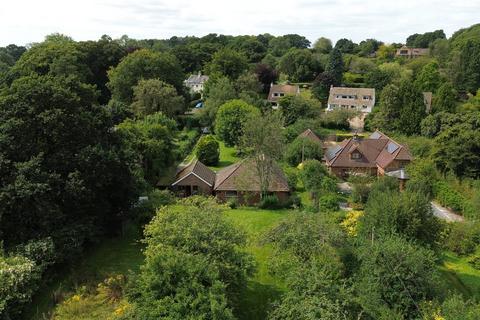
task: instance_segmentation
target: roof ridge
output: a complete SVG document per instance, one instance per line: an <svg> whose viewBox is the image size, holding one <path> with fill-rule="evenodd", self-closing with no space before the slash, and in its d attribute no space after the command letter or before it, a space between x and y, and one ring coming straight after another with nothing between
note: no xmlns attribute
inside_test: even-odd
<svg viewBox="0 0 480 320"><path fill-rule="evenodd" d="M226 181L233 173L237 171L240 166L246 159L242 159L242 160L238 162L231 165L232 166L236 166L233 171L229 173L218 185L216 184L215 183L214 189L216 189ZM230 166L224 168L217 173L215 173L216 177L222 170L224 170L230 167Z"/></svg>
<svg viewBox="0 0 480 320"><path fill-rule="evenodd" d="M353 138L348 138L346 143L345 146L341 147L341 148L335 155L332 159L332 161L330 163L332 166L338 158L340 154L344 151L349 144Z"/></svg>

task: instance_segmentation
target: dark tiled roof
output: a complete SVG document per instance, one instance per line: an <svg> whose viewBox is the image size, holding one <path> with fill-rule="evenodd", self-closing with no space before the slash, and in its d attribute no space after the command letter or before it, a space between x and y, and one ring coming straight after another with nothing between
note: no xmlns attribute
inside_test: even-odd
<svg viewBox="0 0 480 320"><path fill-rule="evenodd" d="M172 185L178 184L181 180L185 178L191 174L195 175L204 181L211 186L213 186L215 182L215 172L210 169L203 164L199 160L195 159L186 166L182 168L180 168L176 175L175 181Z"/></svg>
<svg viewBox="0 0 480 320"><path fill-rule="evenodd" d="M269 92L268 98L267 100L271 102L275 102L279 100L279 99L283 97L276 97L272 94L277 93L282 93L286 95L297 95L299 92L299 86L295 85L272 85Z"/></svg>
<svg viewBox="0 0 480 320"><path fill-rule="evenodd" d="M307 138L315 142L321 143L321 139L310 129L308 129L306 130L297 137L306 138Z"/></svg>
<svg viewBox="0 0 480 320"><path fill-rule="evenodd" d="M216 177L214 190L219 191L260 191L260 182L256 170L254 161L251 159L246 159L225 168L218 172ZM273 192L289 192L290 190L288 186L287 180L280 167L275 164L272 177L268 191Z"/></svg>

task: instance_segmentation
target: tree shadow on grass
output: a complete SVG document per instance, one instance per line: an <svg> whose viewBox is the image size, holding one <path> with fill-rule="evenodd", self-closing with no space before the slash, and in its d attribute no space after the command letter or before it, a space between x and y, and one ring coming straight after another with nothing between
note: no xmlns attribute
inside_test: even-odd
<svg viewBox="0 0 480 320"><path fill-rule="evenodd" d="M262 320L267 318L268 313L271 309L273 303L280 300L281 295L283 292L276 286L264 284L254 281L249 281L247 286L242 294L242 298L239 302L239 305L235 313L239 320Z"/></svg>

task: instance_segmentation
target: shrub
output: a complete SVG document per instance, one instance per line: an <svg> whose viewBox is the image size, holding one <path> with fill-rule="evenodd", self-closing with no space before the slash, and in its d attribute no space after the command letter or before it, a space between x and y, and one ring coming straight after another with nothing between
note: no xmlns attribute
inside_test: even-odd
<svg viewBox="0 0 480 320"><path fill-rule="evenodd" d="M363 215L363 211L359 211L353 210L349 212L348 211L346 218L341 222L341 226L345 229L348 235L352 236L356 236L357 234L357 229L359 218Z"/></svg>
<svg viewBox="0 0 480 320"><path fill-rule="evenodd" d="M461 194L454 190L449 186L447 182L443 181L437 181L434 185L434 193L437 200L444 206L446 206L457 212L463 212L465 205L465 198Z"/></svg>
<svg viewBox="0 0 480 320"><path fill-rule="evenodd" d="M474 267L475 269L480 270L480 255L478 254L476 254L474 255L468 259L468 263Z"/></svg>
<svg viewBox="0 0 480 320"><path fill-rule="evenodd" d="M297 187L298 179L298 175L296 171L297 170L290 167L286 167L283 171L284 171L285 175L286 176L288 185L291 191L295 191Z"/></svg>
<svg viewBox="0 0 480 320"><path fill-rule="evenodd" d="M238 201L236 200L232 200L228 202L228 206L232 209L236 209L238 206Z"/></svg>
<svg viewBox="0 0 480 320"><path fill-rule="evenodd" d="M449 230L448 235L445 240L445 244L446 248L460 255L467 255L473 252L478 244L480 244L480 223L474 222L458 222L449 225Z"/></svg>
<svg viewBox="0 0 480 320"><path fill-rule="evenodd" d="M105 301L114 302L118 302L123 296L127 278L123 275L119 274L120 275L115 275L108 278L98 285L97 292L103 297Z"/></svg>
<svg viewBox="0 0 480 320"><path fill-rule="evenodd" d="M349 110L337 109L324 113L321 119L324 127L332 129L347 130L350 128L349 119L350 119L356 116L356 113Z"/></svg>
<svg viewBox="0 0 480 320"><path fill-rule="evenodd" d="M333 194L328 194L321 196L319 199L320 210L323 211L335 211L339 209L339 203L338 205L339 200L337 196Z"/></svg>
<svg viewBox="0 0 480 320"><path fill-rule="evenodd" d="M290 208L301 208L302 206L301 198L296 194L294 194L290 196L288 201L285 205L285 207Z"/></svg>
<svg viewBox="0 0 480 320"><path fill-rule="evenodd" d="M199 131L195 130L183 130L178 136L178 144L177 142L178 148L178 157L179 159L183 159L188 155L189 155L194 146L197 142L199 135L200 135Z"/></svg>
<svg viewBox="0 0 480 320"><path fill-rule="evenodd" d="M279 200L277 196L275 195L269 195L264 197L263 197L259 204L259 207L263 209L277 209L281 208L281 205Z"/></svg>
<svg viewBox="0 0 480 320"><path fill-rule="evenodd" d="M218 164L220 153L220 149L218 141L211 135L205 135L200 138L198 142L195 150L195 154L199 161L207 165L214 165Z"/></svg>
<svg viewBox="0 0 480 320"><path fill-rule="evenodd" d="M322 161L323 153L322 147L320 143L315 142L308 138L298 137L293 142L288 145L285 157L285 159L291 166L295 166L302 162L302 155L304 160L313 159Z"/></svg>
<svg viewBox="0 0 480 320"><path fill-rule="evenodd" d="M135 205L133 212L134 217L134 221L141 225L149 222L154 215L156 210L161 207L165 205L171 204L175 202L175 196L171 191L167 190L160 190L156 189L147 194L148 200L140 201Z"/></svg>
<svg viewBox="0 0 480 320"><path fill-rule="evenodd" d="M354 184L353 182L352 193L351 198L353 203L360 204L364 204L367 202L370 191L370 186L365 182L355 182Z"/></svg>

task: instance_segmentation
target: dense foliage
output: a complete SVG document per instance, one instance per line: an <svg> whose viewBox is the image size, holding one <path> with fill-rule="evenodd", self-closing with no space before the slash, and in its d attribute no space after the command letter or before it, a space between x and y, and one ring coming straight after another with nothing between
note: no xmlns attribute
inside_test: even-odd
<svg viewBox="0 0 480 320"><path fill-rule="evenodd" d="M232 312L239 291L246 283L246 277L252 274L253 266L251 257L240 250L245 244L245 236L226 221L222 214L224 208L216 204L213 199L193 197L179 202L176 206L162 207L145 230L146 260L138 277L134 280L129 296L134 305L130 318L188 318L233 319Z"/></svg>
<svg viewBox="0 0 480 320"><path fill-rule="evenodd" d="M219 145L218 141L211 135L205 135L200 138L196 146L195 153L196 156L199 161L206 165L215 165L218 163L220 154Z"/></svg>

